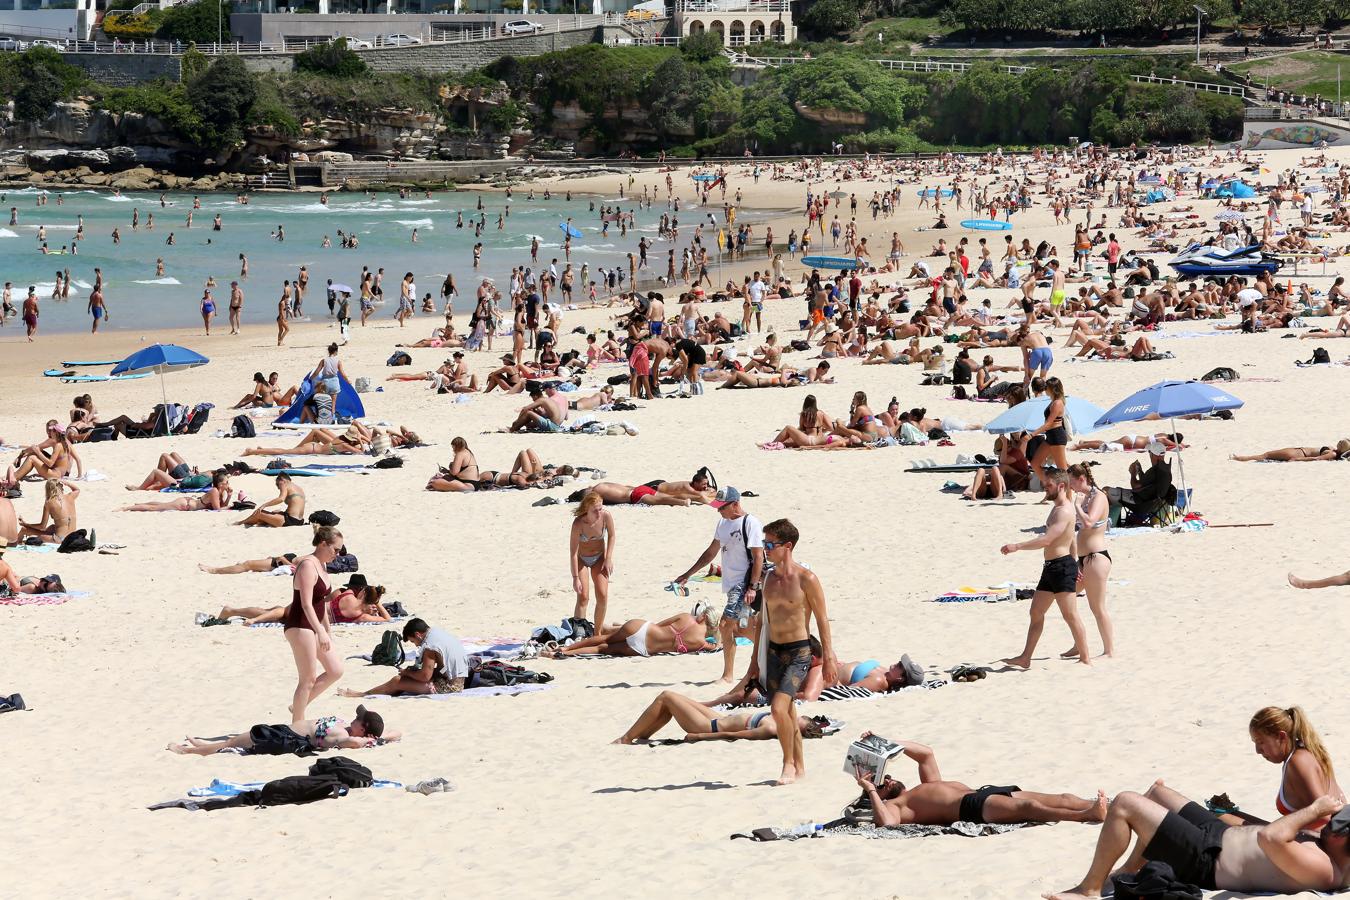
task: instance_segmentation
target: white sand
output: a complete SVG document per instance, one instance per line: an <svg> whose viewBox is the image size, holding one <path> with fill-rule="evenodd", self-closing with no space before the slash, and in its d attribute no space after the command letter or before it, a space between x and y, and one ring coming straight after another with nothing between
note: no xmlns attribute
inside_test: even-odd
<svg viewBox="0 0 1350 900"><path fill-rule="evenodd" d="M1067 630L1053 612L1033 670L918 694L806 708L847 720L843 735L807 744L809 777L789 789L766 786L778 772L777 745L709 743L668 749L609 745L662 688L710 697L719 657L525 663L558 676L554 689L518 698L374 701L404 742L352 755L382 777L410 782L446 775L459 790L430 798L373 789L314 806L207 813L144 810L213 779L258 780L305 772L307 761L289 757L177 757L162 748L187 734L213 735L285 719L295 671L280 629L194 628L191 614L230 605L287 603L290 580L259 575L205 576L195 567L302 550L309 531L231 528L237 513L116 513L160 452L176 449L202 468L235 459L249 442L198 436L82 446L85 464L112 477L82 487L79 524L127 547L116 556L5 554L21 575L54 572L97 596L58 607L0 608L0 692L21 691L35 711L2 716L10 871L0 896L316 896L393 891L550 896L818 894L862 898L1026 897L1074 884L1085 870L1098 828L1066 824L990 838L881 842L844 838L770 847L727 841L731 833L833 818L857 790L840 769L847 741L864 729L934 744L946 778L1090 795L1145 788L1157 776L1198 800L1225 790L1252 814L1272 816L1279 771L1253 755L1245 723L1260 706L1303 704L1342 763L1350 714L1337 690L1345 630L1344 591L1296 592L1284 583L1288 569L1317 576L1344 569L1342 466L1235 464L1229 453L1334 441L1348 433L1343 368L1294 369L1313 347L1274 333L1157 342L1178 359L1144 363L1055 364L1070 393L1104 406L1164 377L1196 377L1217 364L1280 381L1231 385L1247 403L1234 422L1186 422L1186 475L1212 524L1271 523L1275 526L1114 540L1111 603L1121 655L1088 668L1050 658L1070 645ZM455 434L466 435L482 466L502 469L527 445L550 461L597 466L622 483L685 478L706 463L722 482L760 493L747 507L764 521L788 515L803 531L799 554L824 581L840 658L894 660L904 651L929 668L994 661L1021 649L1028 603L942 605L925 602L945 589L1037 577L1038 555L999 556L998 546L1042 524L1046 510L1026 494L1014 502L969 504L939 491L944 477L902 473L913 459L989 451L991 439L979 432L955 434L956 446L832 453L762 452L755 445L795 418L806 390L721 392L620 415L642 429L635 437L479 435L506 423L522 399L494 395L457 406L416 384L386 383L364 398L372 417L411 426L438 446L408 453L404 469L303 481L312 509L334 509L367 577L431 622L467 637L517 636L570 613L566 505L534 510L539 491L462 496L421 491ZM89 390L104 413L144 414L161 395L157 378L112 386L65 386L39 372L57 359L94 353L111 358L137 349L137 334L45 335L31 348L13 323L0 333L0 434L8 445L36 440L46 417L65 418L71 396ZM621 509L610 619L667 617L684 606L661 588L708 544L717 518L710 509ZM225 427L255 368L278 369L293 381L320 358L336 330L324 323L298 326L280 351L265 328L240 336L164 333L213 357L210 367L168 377L172 400L215 402L211 425ZM814 389L827 413L843 416L854 391L980 422L1004 407L944 400L950 388L919 388L917 369L840 362L838 384ZM342 351L349 372L382 380L392 343L424 336L438 322L424 316L400 332L389 306ZM930 219L907 188L903 211L873 237L900 227L912 254L938 235L912 232ZM1018 222L1017 238L1051 236L1067 254L1071 235L1040 207ZM802 186L763 183L746 205L798 205ZM370 651L381 629L344 628L335 637L343 655ZM791 338L803 304L771 301L768 321ZM1099 455L1098 481L1120 484L1133 454ZM341 685L362 688L390 674L354 663ZM326 694L310 713L351 715L355 703ZM272 496L268 478L246 475L235 483L259 500ZM40 485L15 504L24 517L38 516ZM439 364L446 351L413 350L417 370ZM599 324L604 313L570 313L564 327ZM1293 153L1264 154L1276 171L1297 163ZM999 363L1013 363L1018 350L993 350ZM472 359L480 373L497 354Z"/></svg>

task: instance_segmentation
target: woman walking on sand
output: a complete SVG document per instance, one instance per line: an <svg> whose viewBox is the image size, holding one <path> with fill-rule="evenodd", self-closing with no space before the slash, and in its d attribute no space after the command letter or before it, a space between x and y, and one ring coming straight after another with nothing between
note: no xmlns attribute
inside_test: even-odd
<svg viewBox="0 0 1350 900"><path fill-rule="evenodd" d="M1106 608L1107 583L1113 563L1106 545L1106 535L1109 522L1109 501L1106 493L1097 488L1089 465L1078 463L1068 469L1070 487L1074 494L1077 533L1076 542L1080 581L1087 594L1090 609L1096 621L1103 644L1103 656L1110 658L1114 656L1114 637L1113 626ZM1064 658L1072 658L1078 654L1072 649L1060 655Z"/></svg>
<svg viewBox="0 0 1350 900"><path fill-rule="evenodd" d="M584 496L575 511L569 539L569 558L573 587L576 594L574 618L586 618L589 598L586 580L588 574L595 593L595 624L597 633L606 620L609 580L613 571L613 555L616 543L616 530L613 516L604 509L603 498L592 490Z"/></svg>
<svg viewBox="0 0 1350 900"><path fill-rule="evenodd" d="M296 559L293 580L293 596L283 615L284 635L293 653L298 678L290 708L294 722L303 720L309 703L334 684L343 675L343 664L332 643L328 598L333 590L326 576L326 566L336 557L344 537L333 527L321 527L315 530L312 554ZM321 666L324 674L317 674Z"/></svg>

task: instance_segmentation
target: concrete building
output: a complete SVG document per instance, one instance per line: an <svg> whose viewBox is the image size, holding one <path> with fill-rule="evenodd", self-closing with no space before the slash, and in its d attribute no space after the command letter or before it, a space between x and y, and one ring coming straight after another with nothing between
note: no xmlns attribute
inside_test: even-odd
<svg viewBox="0 0 1350 900"><path fill-rule="evenodd" d="M767 41L791 42L796 39L796 29L791 17L791 0L677 0L674 16L676 32L681 38L709 31L718 34L726 47L736 47Z"/></svg>
<svg viewBox="0 0 1350 900"><path fill-rule="evenodd" d="M45 39L56 41L87 40L92 29L95 15L95 0L0 0L0 35L26 40Z"/></svg>

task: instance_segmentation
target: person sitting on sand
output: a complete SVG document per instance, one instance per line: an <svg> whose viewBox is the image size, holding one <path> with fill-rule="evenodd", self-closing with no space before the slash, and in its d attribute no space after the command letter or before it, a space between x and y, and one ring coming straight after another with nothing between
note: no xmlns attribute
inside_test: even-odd
<svg viewBox="0 0 1350 900"><path fill-rule="evenodd" d="M11 543L17 542L19 534L18 516L11 500L0 493L0 538Z"/></svg>
<svg viewBox="0 0 1350 900"><path fill-rule="evenodd" d="M401 670L389 681L364 691L340 690L338 695L352 697L369 695L438 694L458 693L464 689L469 670L468 656L458 638L439 628L433 628L420 618L413 618L404 625L402 639L421 649L419 665Z"/></svg>
<svg viewBox="0 0 1350 900"><path fill-rule="evenodd" d="M178 452L162 453L155 467L139 485L125 485L127 491L159 491L166 488L179 486L182 481L191 475L198 474L198 470L188 465ZM210 476L204 476L209 483Z"/></svg>
<svg viewBox="0 0 1350 900"><path fill-rule="evenodd" d="M39 537L45 543L61 543L69 533L77 529L76 502L80 493L79 487L65 480L52 478L44 482L45 499L40 520L36 525L19 520L19 538Z"/></svg>
<svg viewBox="0 0 1350 900"><path fill-rule="evenodd" d="M558 433L564 430L563 423L566 417L566 405L557 395L554 386L543 387L536 382L527 387L531 403L521 409L517 416L506 430L513 433L522 432Z"/></svg>
<svg viewBox="0 0 1350 900"><path fill-rule="evenodd" d="M279 492L278 496L259 505L245 519L232 524L247 526L288 527L305 525L304 513L306 498L303 489L294 483L291 476L283 473L276 476L275 481ZM272 506L284 506L283 511L277 512L267 511Z"/></svg>
<svg viewBox="0 0 1350 900"><path fill-rule="evenodd" d="M624 656L649 656L655 654L675 652L683 654L716 649L720 619L720 611L699 602L692 613L680 613L655 623L640 619L632 619L618 626L597 623L596 635L574 643L551 654L556 656L591 655Z"/></svg>
<svg viewBox="0 0 1350 900"><path fill-rule="evenodd" d="M1292 894L1308 891L1338 891L1350 883L1350 814L1340 814L1345 803L1327 795L1267 825L1232 826L1158 780L1143 794L1125 791L1114 798L1106 815L1088 872L1076 886L1064 892L1044 894L1048 900L1078 900L1101 897L1108 878L1115 872L1134 873L1152 860L1169 864L1176 880L1210 891ZM1303 829L1310 823L1330 816L1334 818L1315 841L1308 841ZM1117 864L1137 835L1135 849L1117 871Z"/></svg>
<svg viewBox="0 0 1350 900"><path fill-rule="evenodd" d="M254 750L254 745L267 739L266 730L285 729L308 741L313 750L346 749L363 749L399 740L402 734L395 730L386 729L382 716L358 705L354 719L347 723L335 716L293 722L289 725L266 726L257 724L247 732L232 735L223 739L212 740L190 737L179 743L170 743L166 749L181 755L211 755L228 749Z"/></svg>
<svg viewBox="0 0 1350 900"><path fill-rule="evenodd" d="M770 711L719 713L686 696L669 690L661 692L622 736L612 743L619 744L632 744L646 741L673 719L684 731L686 742L717 740L775 740L778 735L777 724ZM820 738L827 721L822 717L797 716L797 726L803 738Z"/></svg>
<svg viewBox="0 0 1350 900"><path fill-rule="evenodd" d="M392 618L381 602L387 590L381 585L368 585L365 575L352 574L345 586L328 598L328 622L335 624L378 622L390 622ZM227 607L222 608L215 618L226 620L242 617L245 626L283 621L287 606L263 607Z"/></svg>
<svg viewBox="0 0 1350 900"><path fill-rule="evenodd" d="M222 471L218 471L212 475L211 487L205 492L200 494L186 494L169 500L159 501L147 501L119 508L117 511L141 512L221 510L230 508L233 493L228 474Z"/></svg>
<svg viewBox="0 0 1350 900"><path fill-rule="evenodd" d="M1301 707L1282 708L1270 706L1257 711L1248 723L1249 734L1258 755L1268 762L1281 765L1281 780L1275 799L1276 811L1286 816L1326 795L1344 803L1345 795L1336 780L1330 756L1320 736ZM1220 817L1229 825L1266 825L1266 820L1235 810ZM1310 822L1304 829L1315 834L1326 825L1327 819Z"/></svg>
<svg viewBox="0 0 1350 900"><path fill-rule="evenodd" d="M1069 448L1072 451L1136 451L1145 450L1152 443L1157 442L1168 450L1178 450L1185 447L1182 433L1160 433L1152 435L1126 434L1112 440L1080 440Z"/></svg>
<svg viewBox="0 0 1350 900"><path fill-rule="evenodd" d="M855 778L871 805L874 824L879 827L894 827L907 824L950 826L957 822L980 824L1013 824L1033 822L1102 822L1107 812L1107 797L1099 790L1094 801L1065 793L1041 793L1022 790L1015 786L989 786L973 789L964 783L943 780L933 748L913 741L899 741L905 755L917 763L920 783L910 787L887 775L880 786L875 784L866 770L859 766Z"/></svg>
<svg viewBox="0 0 1350 900"><path fill-rule="evenodd" d="M1316 447L1290 447L1267 451L1252 455L1231 455L1230 459L1237 461L1270 461L1283 462L1306 461L1330 461L1350 458L1350 439L1340 439L1333 448L1328 446Z"/></svg>
<svg viewBox="0 0 1350 900"><path fill-rule="evenodd" d="M23 479L34 476L46 479L63 479L69 477L73 469L76 479L84 476L82 461L72 445L67 427L54 420L49 420L46 424L47 439L23 449L13 465L9 467L0 486L17 486Z"/></svg>
<svg viewBox="0 0 1350 900"><path fill-rule="evenodd" d="M284 392L280 392L259 372L255 372L253 376L253 390L232 407L233 409L256 408L268 408L280 405L289 407L293 403L298 389L296 385Z"/></svg>

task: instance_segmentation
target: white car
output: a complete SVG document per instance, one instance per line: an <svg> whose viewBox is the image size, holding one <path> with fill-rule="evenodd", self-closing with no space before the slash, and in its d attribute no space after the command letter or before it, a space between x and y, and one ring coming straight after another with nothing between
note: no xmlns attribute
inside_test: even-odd
<svg viewBox="0 0 1350 900"><path fill-rule="evenodd" d="M28 45L23 41L11 38L0 38L0 52L21 52L27 49Z"/></svg>
<svg viewBox="0 0 1350 900"><path fill-rule="evenodd" d="M59 51L63 51L65 48L62 43L46 39L35 39L30 45L30 47L47 47Z"/></svg>
<svg viewBox="0 0 1350 900"><path fill-rule="evenodd" d="M353 50L362 50L373 49L374 45L371 41L352 37L345 37L346 47Z"/></svg>
<svg viewBox="0 0 1350 900"><path fill-rule="evenodd" d="M500 25L500 31L508 35L531 34L540 33L544 31L544 27L542 24L534 23L524 19L508 21Z"/></svg>
<svg viewBox="0 0 1350 900"><path fill-rule="evenodd" d="M384 42L386 45L397 46L405 46L421 44L422 42L421 38L404 34L390 34L385 37Z"/></svg>

